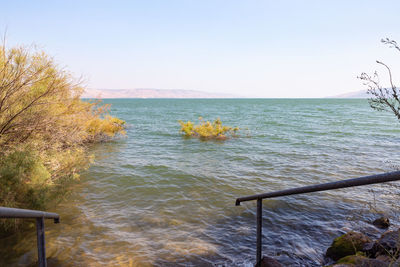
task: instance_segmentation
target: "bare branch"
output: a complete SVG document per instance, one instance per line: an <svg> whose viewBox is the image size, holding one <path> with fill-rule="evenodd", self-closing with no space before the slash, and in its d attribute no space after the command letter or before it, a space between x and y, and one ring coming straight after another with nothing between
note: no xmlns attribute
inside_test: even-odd
<svg viewBox="0 0 400 267"><path fill-rule="evenodd" d="M390 89L386 86L384 87L380 84L378 72L377 74L376 70L372 76L362 72L358 78L363 81L363 84L368 87L367 93L371 95L372 97L368 99L370 106L374 109L381 111L391 111L400 121L400 106L399 89L394 85L393 80L392 73L390 67L384 63L380 61L375 62L385 67L389 75L389 79ZM387 38L380 41L383 43L389 45L394 48L400 51L400 48L396 41Z"/></svg>
<svg viewBox="0 0 400 267"><path fill-rule="evenodd" d="M385 39L381 39L381 42L384 44L389 45L390 48L394 48L398 50L399 51L400 51L400 47L395 40L392 40L388 38L383 38Z"/></svg>

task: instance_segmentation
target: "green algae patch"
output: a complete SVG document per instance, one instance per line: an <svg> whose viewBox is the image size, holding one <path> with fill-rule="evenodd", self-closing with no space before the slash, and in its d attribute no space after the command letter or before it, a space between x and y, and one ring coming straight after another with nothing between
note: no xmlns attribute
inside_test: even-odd
<svg viewBox="0 0 400 267"><path fill-rule="evenodd" d="M333 267L338 266L336 267L342 266L340 267L347 266L355 266L376 267L387 267L391 266L389 262L383 261L379 259L372 259L367 257L361 253L357 253L356 255L350 255L343 258L338 261Z"/></svg>
<svg viewBox="0 0 400 267"><path fill-rule="evenodd" d="M356 265L366 261L368 261L369 257L368 259L363 253L358 253L355 255L350 255L342 258L337 261L337 264L347 264Z"/></svg>
<svg viewBox="0 0 400 267"><path fill-rule="evenodd" d="M356 254L357 251L361 251L366 243L372 242L365 234L354 232L349 232L336 238L326 252L326 256L336 261L342 258L347 256Z"/></svg>

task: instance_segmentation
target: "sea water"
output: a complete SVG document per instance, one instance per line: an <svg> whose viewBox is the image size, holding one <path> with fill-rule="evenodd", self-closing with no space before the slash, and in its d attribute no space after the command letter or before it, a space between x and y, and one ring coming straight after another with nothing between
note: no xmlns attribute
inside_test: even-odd
<svg viewBox="0 0 400 267"><path fill-rule="evenodd" d="M255 259L255 215L255 201L235 206L235 199L242 196L375 174L399 169L400 124L393 114L374 111L365 99L110 99L105 102L111 104L111 114L126 121L128 125L126 136L107 143L96 145L91 149L96 157L95 163L81 175L81 180L72 187L72 193L53 210L61 215L61 223L55 226L50 220L46 222L47 255L55 266L253 266ZM319 266L325 263L324 254L334 238L351 229L380 234L369 222L384 212L398 225L397 205L399 201L396 183L388 185L376 185L277 198L263 201L263 254L274 257L287 266ZM193 138L184 138L180 132L179 120L197 122L200 116L207 120L221 119L224 125L240 127L239 136L223 141L203 141ZM1 249L11 263L22 266L36 260L35 232L31 231L2 242Z"/></svg>

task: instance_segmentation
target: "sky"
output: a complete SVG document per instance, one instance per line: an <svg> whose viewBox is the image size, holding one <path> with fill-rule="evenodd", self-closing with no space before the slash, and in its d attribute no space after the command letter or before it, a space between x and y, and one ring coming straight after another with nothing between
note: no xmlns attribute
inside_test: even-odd
<svg viewBox="0 0 400 267"><path fill-rule="evenodd" d="M184 0L107 1L95 0L41 1L1 0L0 33L6 33L8 48L17 45L36 45L55 58L57 63L78 77L83 75L87 88L104 89L123 89L144 88L197 90L216 93L225 93L248 97L325 97L365 89L361 81L356 78L362 72L371 73L376 70L382 75L382 82L386 82L385 70L376 64L374 60L380 60L390 65L400 84L400 53L380 43L380 39L387 37L400 41L400 1L336 0L315 1L307 0L288 1Z"/></svg>

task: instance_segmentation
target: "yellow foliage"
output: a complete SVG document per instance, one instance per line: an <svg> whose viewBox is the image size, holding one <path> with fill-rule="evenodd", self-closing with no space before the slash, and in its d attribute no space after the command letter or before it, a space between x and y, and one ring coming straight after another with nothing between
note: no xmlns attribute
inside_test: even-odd
<svg viewBox="0 0 400 267"><path fill-rule="evenodd" d="M65 191L69 182L79 177L78 172L89 165L92 157L88 155L87 148L89 143L105 141L117 134L124 134L125 122L109 115L109 105L103 105L98 101L84 101L80 99L83 89L78 82L67 72L56 65L52 59L43 52L35 52L23 47L7 48L0 46L0 206L8 206L20 208L44 208L46 203L55 196L60 197L60 192Z"/></svg>
<svg viewBox="0 0 400 267"><path fill-rule="evenodd" d="M199 117L200 124L195 125L190 121L186 122L180 121L179 122L181 126L181 132L183 132L185 136L192 137L197 137L203 139L219 139L223 140L228 138L230 136L235 136L239 128L237 127L224 126L219 118L214 121L215 122L206 121L201 117Z"/></svg>
<svg viewBox="0 0 400 267"><path fill-rule="evenodd" d="M64 149L68 147L89 142L103 141L107 137L111 137L118 133L124 133L124 121L108 116L109 105L101 105L100 101L88 102L80 100L83 89L80 85L79 81L75 81L69 73L61 69L43 52L32 52L22 47L13 48L8 50L0 46L0 146L5 150L12 149L16 144L44 141L39 143L45 146L37 149L42 150L58 147Z"/></svg>
<svg viewBox="0 0 400 267"><path fill-rule="evenodd" d="M89 134L90 138L92 138L92 140L98 140L103 139L109 137L113 137L117 134L125 134L124 125L125 125L125 121L119 119L111 116L107 114L104 118L96 117L92 118L92 119L87 121L86 126L86 130Z"/></svg>

